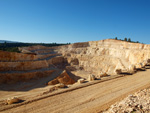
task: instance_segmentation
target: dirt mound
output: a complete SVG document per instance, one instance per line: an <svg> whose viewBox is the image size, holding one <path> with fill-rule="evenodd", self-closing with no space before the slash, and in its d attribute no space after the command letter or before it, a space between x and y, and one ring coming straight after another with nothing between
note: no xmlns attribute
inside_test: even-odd
<svg viewBox="0 0 150 113"><path fill-rule="evenodd" d="M54 85L59 83L63 83L63 84L67 85L75 83L75 81L71 78L70 77L66 71L64 70L58 77L53 80L48 82L48 85Z"/></svg>

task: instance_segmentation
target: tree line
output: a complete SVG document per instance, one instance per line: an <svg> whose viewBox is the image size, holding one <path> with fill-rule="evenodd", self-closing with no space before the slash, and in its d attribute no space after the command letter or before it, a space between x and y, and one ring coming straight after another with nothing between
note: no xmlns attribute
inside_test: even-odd
<svg viewBox="0 0 150 113"><path fill-rule="evenodd" d="M10 43L4 42L6 43L0 43L0 50L12 52L18 52L19 53L20 52L18 48L19 47L25 47L39 45L50 47L57 46L66 45L71 43L60 43L62 44L58 43L60 44L56 43Z"/></svg>
<svg viewBox="0 0 150 113"><path fill-rule="evenodd" d="M138 41L131 41L131 38L126 38L125 36L124 40L121 41L123 41L135 43L141 43ZM115 40L122 40L120 39L119 39L116 37L115 36Z"/></svg>

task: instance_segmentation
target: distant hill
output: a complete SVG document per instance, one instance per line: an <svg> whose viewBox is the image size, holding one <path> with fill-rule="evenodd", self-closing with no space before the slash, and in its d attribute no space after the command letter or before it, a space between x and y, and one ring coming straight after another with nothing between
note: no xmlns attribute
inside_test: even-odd
<svg viewBox="0 0 150 113"><path fill-rule="evenodd" d="M0 40L0 43L6 43L4 42L9 43L18 43L20 42L12 41L4 40Z"/></svg>

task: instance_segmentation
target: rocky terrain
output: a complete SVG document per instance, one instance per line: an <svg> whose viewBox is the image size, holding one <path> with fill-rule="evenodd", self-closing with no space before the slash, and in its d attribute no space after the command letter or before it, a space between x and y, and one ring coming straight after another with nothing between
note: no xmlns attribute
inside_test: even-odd
<svg viewBox="0 0 150 113"><path fill-rule="evenodd" d="M92 74L98 77L100 77L104 75L131 74L135 73L138 70L143 68L150 63L150 45L132 43L116 40L108 39L106 40L95 41L80 43L76 43L69 45L54 47L35 46L18 48L23 53L16 53L6 52L0 51L0 76L1 78L0 83L13 83L19 81L24 81L41 77L49 75L53 73L53 72L57 73L57 71L62 71L66 70L70 77L76 82L79 78L89 79L87 78ZM50 80L52 80L59 75L55 74L55 77ZM28 74L31 77L27 77Z"/></svg>
<svg viewBox="0 0 150 113"><path fill-rule="evenodd" d="M105 39L107 40L94 41L79 43L55 47L36 46L24 47L20 47L19 49L21 53L8 52L0 51L0 95L0 104L5 106L3 102L4 98L5 100L9 97L18 95L25 100L44 94L58 90L58 88L65 88L70 87L73 83L76 88L76 84L80 84L84 83L85 84L91 81L102 80L106 78L121 77L125 75L131 75L136 73L139 71L144 71L150 68L150 45L135 43L131 43L123 41L110 39ZM148 81L144 83L140 87L146 85ZM140 75L136 78L140 80ZM149 76L145 76L144 81ZM128 92L132 91L130 89ZM139 86L136 87L139 88Z"/></svg>
<svg viewBox="0 0 150 113"><path fill-rule="evenodd" d="M127 96L131 94L144 88L149 87L150 79L150 70L146 70L148 71L142 71L135 74L131 76L126 76L112 79L112 77L110 80L106 79L110 77L102 78L102 80L97 80L80 84L75 84L71 86L68 88L62 88L53 92L47 92L50 88L51 87L43 88L39 89L37 88L33 90L20 92L21 91L16 91L19 92L14 95L19 97L17 98L20 99L24 100L24 102L10 105L0 106L0 111L2 111L5 113L46 113L96 113L100 113L106 109L107 109L113 104L116 102L121 100ZM34 95L37 94L42 93L41 90L46 91L44 95L36 96ZM9 97L13 95L14 91L10 91L12 92L9 95ZM3 93L6 95L5 91ZM0 95L2 95L2 93L0 93ZM23 98L22 96L23 93Z"/></svg>
<svg viewBox="0 0 150 113"><path fill-rule="evenodd" d="M135 93L132 95L130 95L121 101L116 103L114 105L110 105L112 106L106 111L103 113L133 113L131 112L140 113L149 113L150 111L150 89L146 89L139 91Z"/></svg>

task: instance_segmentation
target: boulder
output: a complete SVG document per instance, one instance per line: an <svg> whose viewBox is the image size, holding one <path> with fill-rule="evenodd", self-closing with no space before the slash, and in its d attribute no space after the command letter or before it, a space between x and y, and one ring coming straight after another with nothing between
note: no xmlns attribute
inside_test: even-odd
<svg viewBox="0 0 150 113"><path fill-rule="evenodd" d="M101 72L100 77L105 77L109 75L106 73L102 73Z"/></svg>
<svg viewBox="0 0 150 113"><path fill-rule="evenodd" d="M145 59L142 63L142 66L143 68L148 64L146 60Z"/></svg>
<svg viewBox="0 0 150 113"><path fill-rule="evenodd" d="M142 63L138 63L135 65L136 69L141 69L142 67Z"/></svg>
<svg viewBox="0 0 150 113"><path fill-rule="evenodd" d="M66 85L73 84L76 82L71 78L70 77L66 71L65 69L58 77L53 80L48 82L48 85L54 85L60 83L62 83Z"/></svg>
<svg viewBox="0 0 150 113"><path fill-rule="evenodd" d="M62 83L57 84L55 85L56 89L59 88L64 88L66 86Z"/></svg>
<svg viewBox="0 0 150 113"><path fill-rule="evenodd" d="M11 97L13 98L8 98L6 102L6 104L10 105L11 104L17 103L21 101L22 100L16 97Z"/></svg>
<svg viewBox="0 0 150 113"><path fill-rule="evenodd" d="M146 70L145 67L143 67L142 63L138 63L137 65L136 63L136 69L138 70L145 71Z"/></svg>
<svg viewBox="0 0 150 113"><path fill-rule="evenodd" d="M117 74L121 74L122 72L122 70L120 69L116 69L115 72Z"/></svg>
<svg viewBox="0 0 150 113"><path fill-rule="evenodd" d="M89 75L88 80L90 81L94 81L96 79L95 75Z"/></svg>
<svg viewBox="0 0 150 113"><path fill-rule="evenodd" d="M132 74L136 72L136 68L135 65L130 65L129 68L129 70L128 70L130 74Z"/></svg>
<svg viewBox="0 0 150 113"><path fill-rule="evenodd" d="M85 79L81 78L82 79L78 79L78 83L80 83L80 84L85 82Z"/></svg>

